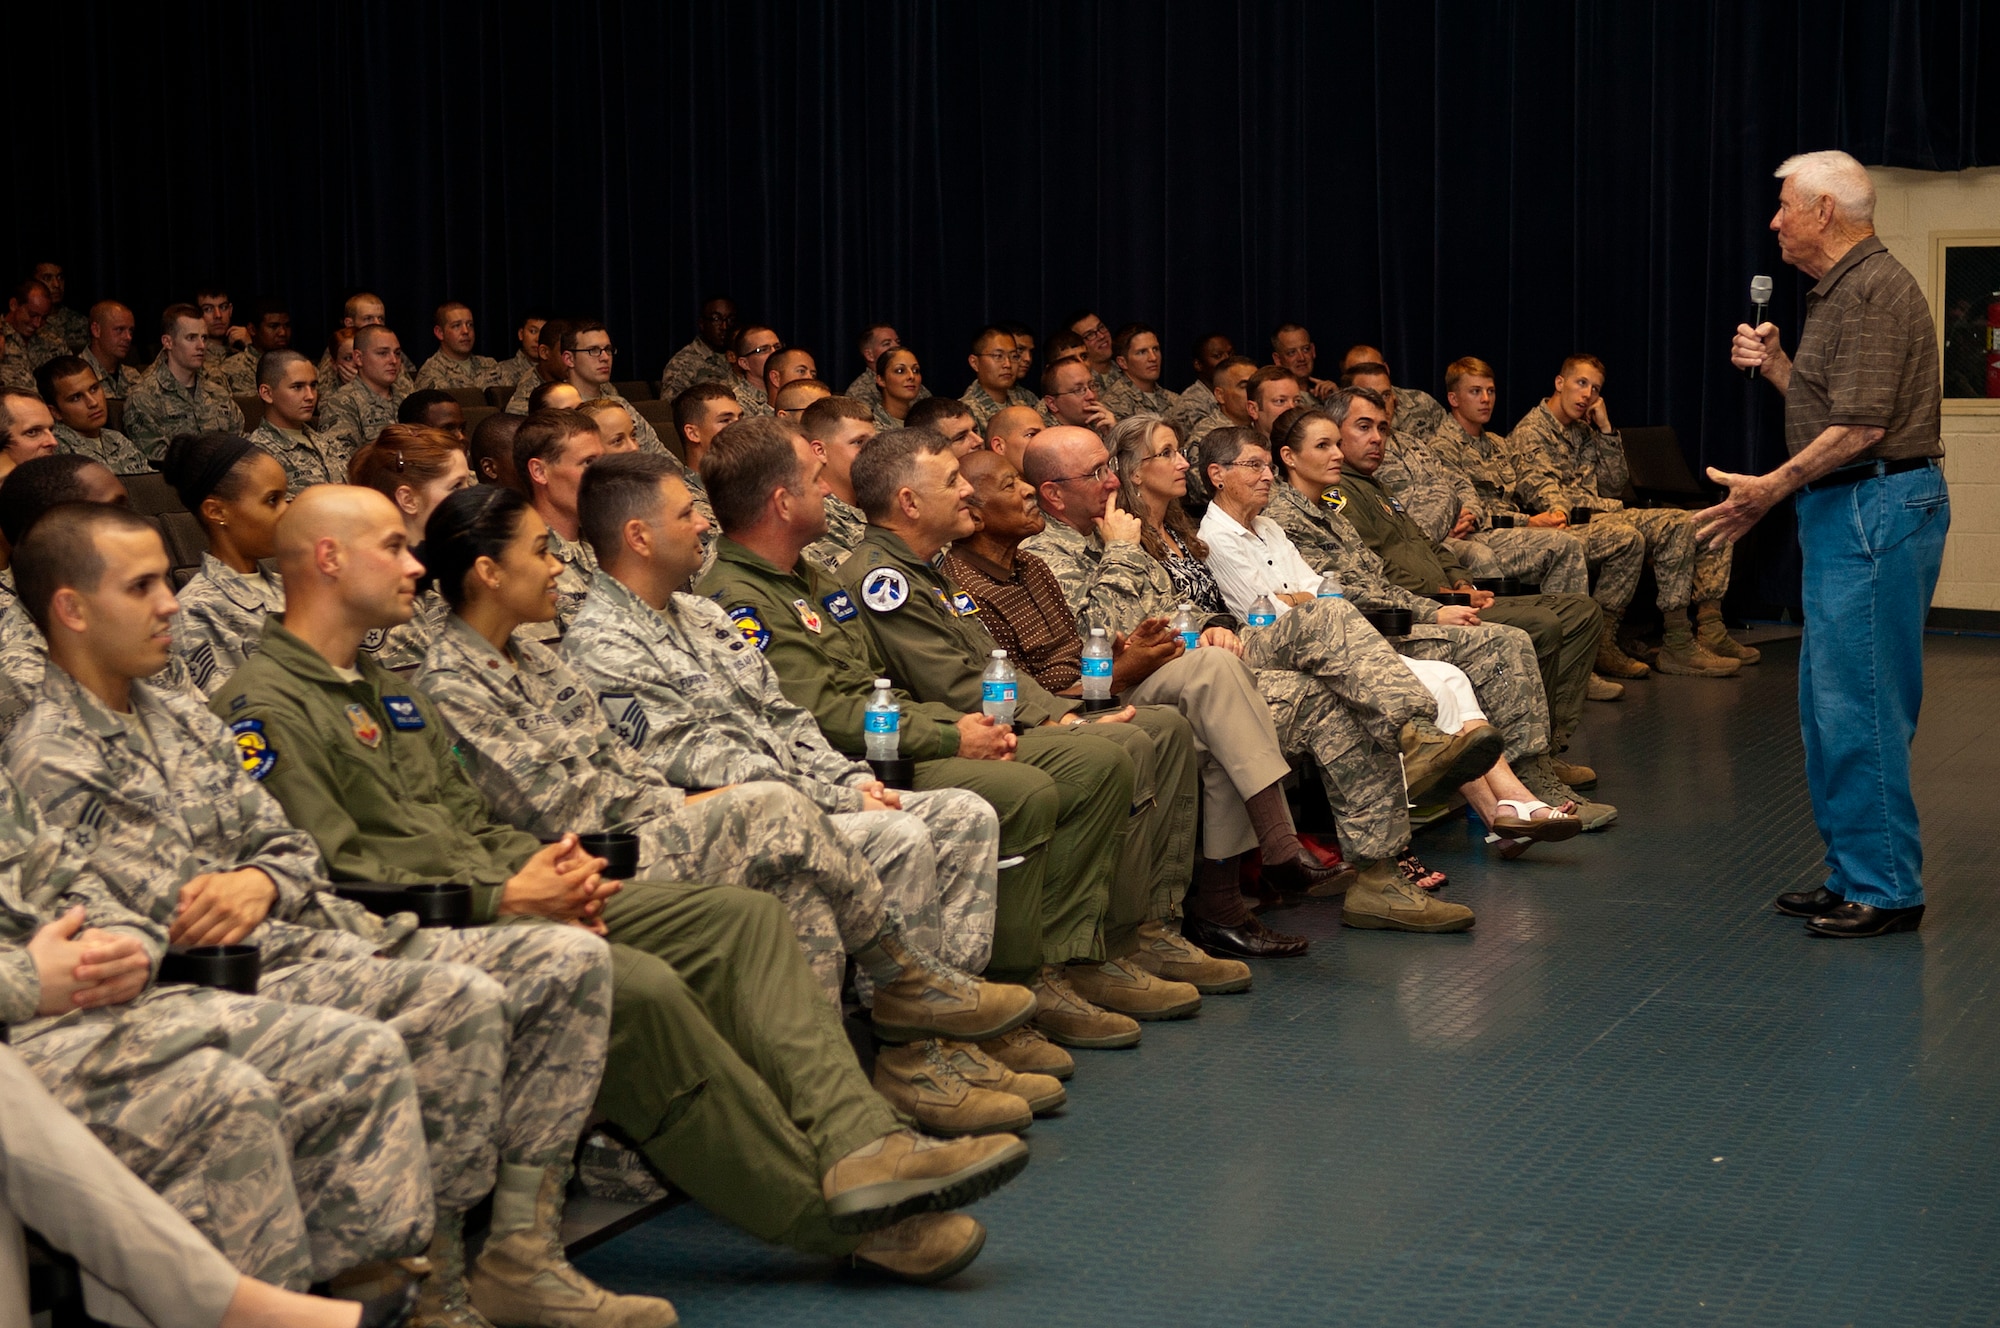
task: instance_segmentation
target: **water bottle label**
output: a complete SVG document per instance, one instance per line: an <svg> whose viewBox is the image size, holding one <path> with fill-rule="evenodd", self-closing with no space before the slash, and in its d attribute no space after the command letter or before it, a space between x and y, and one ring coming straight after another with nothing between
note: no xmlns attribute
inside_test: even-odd
<svg viewBox="0 0 2000 1328"><path fill-rule="evenodd" d="M1253 627L1271 626L1276 620L1276 615L1272 613L1251 613L1248 617L1247 624Z"/></svg>
<svg viewBox="0 0 2000 1328"><path fill-rule="evenodd" d="M865 732L873 734L887 734L897 732L899 727L899 712L884 710L880 711L871 710L865 714Z"/></svg>
<svg viewBox="0 0 2000 1328"><path fill-rule="evenodd" d="M985 680L982 685L982 701L988 704L1014 703L1017 698L1017 683L992 680Z"/></svg>
<svg viewBox="0 0 2000 1328"><path fill-rule="evenodd" d="M1317 598L1344 598L1343 590L1337 589L1323 589L1317 591Z"/></svg>
<svg viewBox="0 0 2000 1328"><path fill-rule="evenodd" d="M1086 656L1081 659L1081 675L1087 678L1093 677L1108 678L1112 675L1112 660L1108 658L1094 658Z"/></svg>
<svg viewBox="0 0 2000 1328"><path fill-rule="evenodd" d="M1186 649L1191 650L1200 647L1200 633L1196 631L1184 631L1179 634L1182 643Z"/></svg>

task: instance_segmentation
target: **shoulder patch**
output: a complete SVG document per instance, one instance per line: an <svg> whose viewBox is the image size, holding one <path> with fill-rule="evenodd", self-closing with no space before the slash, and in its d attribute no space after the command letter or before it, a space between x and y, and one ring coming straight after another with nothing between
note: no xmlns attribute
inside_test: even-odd
<svg viewBox="0 0 2000 1328"><path fill-rule="evenodd" d="M969 616L978 613L978 607L975 599L967 592L960 591L952 594L949 598L949 606L954 613L959 616Z"/></svg>
<svg viewBox="0 0 2000 1328"><path fill-rule="evenodd" d="M359 649L372 653L378 652L386 641L387 635L387 630L382 628L368 630L360 644Z"/></svg>
<svg viewBox="0 0 2000 1328"><path fill-rule="evenodd" d="M217 666L211 642L203 641L187 655L185 665L191 682L205 694L209 691L209 684L215 674Z"/></svg>
<svg viewBox="0 0 2000 1328"><path fill-rule="evenodd" d="M265 736L263 720L245 718L234 721L230 727L244 771L254 779L262 781L275 766L279 755Z"/></svg>
<svg viewBox="0 0 2000 1328"><path fill-rule="evenodd" d="M1320 496L1320 501L1327 507L1336 512L1343 510L1347 503L1347 498L1337 485L1330 486L1323 490Z"/></svg>
<svg viewBox="0 0 2000 1328"><path fill-rule="evenodd" d="M823 597L821 603L836 623L845 623L855 618L859 614L850 597L843 589Z"/></svg>
<svg viewBox="0 0 2000 1328"><path fill-rule="evenodd" d="M649 723L642 706L634 694L605 693L599 699L607 724L630 746L636 749L643 747L649 732Z"/></svg>
<svg viewBox="0 0 2000 1328"><path fill-rule="evenodd" d="M425 722L420 710L412 697L400 696L383 696L383 703L393 728L407 731L424 729Z"/></svg>
<svg viewBox="0 0 2000 1328"><path fill-rule="evenodd" d="M750 606L742 605L729 608L727 614L745 640L755 645L760 652L767 648L771 635L769 630L762 622L757 610Z"/></svg>
<svg viewBox="0 0 2000 1328"><path fill-rule="evenodd" d="M864 603L872 610L882 614L899 608L907 601L910 590L909 582L902 572L892 567L879 567L869 571L863 579L861 588Z"/></svg>

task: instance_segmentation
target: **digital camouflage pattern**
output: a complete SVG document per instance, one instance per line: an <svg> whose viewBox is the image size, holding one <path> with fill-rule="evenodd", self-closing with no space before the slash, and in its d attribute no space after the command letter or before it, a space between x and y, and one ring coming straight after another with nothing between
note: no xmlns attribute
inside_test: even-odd
<svg viewBox="0 0 2000 1328"><path fill-rule="evenodd" d="M362 378L358 378L321 398L318 417L326 432L335 437L348 457L374 441L383 429L396 423L398 411L407 391L399 386L386 396L379 393Z"/></svg>
<svg viewBox="0 0 2000 1328"><path fill-rule="evenodd" d="M474 354L460 360L439 349L420 366L413 379L413 389L481 389L502 385L501 367L493 358Z"/></svg>
<svg viewBox="0 0 2000 1328"><path fill-rule="evenodd" d="M824 500L827 534L805 547L801 555L830 576L837 576L840 565L865 536L867 528L866 517L858 508L829 493Z"/></svg>
<svg viewBox="0 0 2000 1328"><path fill-rule="evenodd" d="M725 352L714 349L698 337L676 351L663 368L659 381L659 399L671 402L694 383L703 381L730 382L735 373Z"/></svg>
<svg viewBox="0 0 2000 1328"><path fill-rule="evenodd" d="M59 443L59 451L86 456L103 464L115 474L122 476L152 472L152 467L145 454L125 434L105 426L96 438L87 438L59 421L53 428Z"/></svg>
<svg viewBox="0 0 2000 1328"><path fill-rule="evenodd" d="M345 483L346 464L352 452L345 440L311 426L296 432L281 429L267 418L249 435L250 440L278 460L285 471L293 494L316 483Z"/></svg>
<svg viewBox="0 0 2000 1328"><path fill-rule="evenodd" d="M1010 388L1005 402L996 399L975 379L959 399L971 409L977 426L983 435L992 417L1002 409L1013 406L1025 406L1036 410L1049 423L1049 416L1040 398L1018 382ZM868 401L871 407L879 406L879 398Z"/></svg>
<svg viewBox="0 0 2000 1328"><path fill-rule="evenodd" d="M241 411L222 384L206 375L197 375L191 387L183 387L171 371L169 358L164 353L127 394L122 422L124 434L154 463L163 456L167 442L177 435L210 431L243 433L244 421Z"/></svg>
<svg viewBox="0 0 2000 1328"><path fill-rule="evenodd" d="M179 605L177 650L192 684L205 697L212 696L257 647L265 618L283 614L285 601L282 579L276 572L245 575L221 562L211 553L204 553L202 566L177 594Z"/></svg>

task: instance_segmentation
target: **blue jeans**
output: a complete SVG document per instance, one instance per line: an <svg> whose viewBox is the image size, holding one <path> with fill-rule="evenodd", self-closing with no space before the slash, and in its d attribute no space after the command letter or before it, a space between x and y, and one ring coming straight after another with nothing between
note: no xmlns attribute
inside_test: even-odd
<svg viewBox="0 0 2000 1328"><path fill-rule="evenodd" d="M1804 639L1800 657L1799 696L1808 781L1816 823L1826 847L1827 889L1845 899L1885 909L1922 904L1922 846L1910 782L1910 745L1915 732L1923 691L1922 631L1940 568L1950 517L1948 494L1941 466L1800 493L1795 503L1803 561Z"/></svg>

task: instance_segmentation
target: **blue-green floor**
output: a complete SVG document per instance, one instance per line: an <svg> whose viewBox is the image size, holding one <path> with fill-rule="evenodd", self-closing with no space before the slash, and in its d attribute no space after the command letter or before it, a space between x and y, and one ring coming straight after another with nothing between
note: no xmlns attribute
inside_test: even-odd
<svg viewBox="0 0 2000 1328"><path fill-rule="evenodd" d="M1455 938L1343 932L1325 905L1273 918L1314 938L1308 958L1260 965L1253 993L1211 999L1195 1021L1148 1026L1138 1051L1081 1053L1067 1114L1033 1127L1033 1163L1018 1182L972 1210L992 1231L983 1258L944 1289L916 1290L829 1274L824 1264L768 1248L685 1205L587 1255L585 1268L611 1286L670 1295L688 1325L1112 1325L1989 1324L2000 1320L2000 973L2000 641L1931 637L1927 709L1916 752L1931 904L1922 933L1865 942L1814 941L1768 907L1771 895L1821 880L1795 725L1796 642L1777 643L1739 680L1656 679L1632 685L1625 703L1592 706L1577 754L1602 772L1598 796L1622 807L1617 827L1504 864L1456 820L1420 835L1418 849L1480 913L1476 931Z"/></svg>

